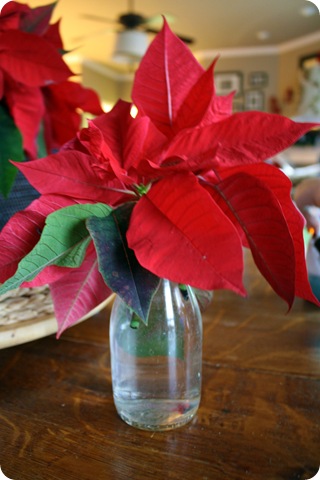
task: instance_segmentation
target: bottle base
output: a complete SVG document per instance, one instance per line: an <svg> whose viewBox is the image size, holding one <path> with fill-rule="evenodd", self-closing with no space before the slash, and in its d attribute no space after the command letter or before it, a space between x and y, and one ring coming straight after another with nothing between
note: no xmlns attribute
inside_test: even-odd
<svg viewBox="0 0 320 480"><path fill-rule="evenodd" d="M130 400L122 401L116 400L115 405L120 418L129 425L139 429L153 431L163 431L175 429L181 427L192 420L198 410L199 400L188 401L184 400L134 400Z"/></svg>

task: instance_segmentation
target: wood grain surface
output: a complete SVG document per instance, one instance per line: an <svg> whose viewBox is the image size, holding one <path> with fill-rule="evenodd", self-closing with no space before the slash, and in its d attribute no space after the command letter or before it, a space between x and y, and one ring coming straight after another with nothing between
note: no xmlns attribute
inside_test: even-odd
<svg viewBox="0 0 320 480"><path fill-rule="evenodd" d="M113 404L108 339L109 307L95 316L65 332L59 340L52 336L0 351L0 466L6 476L14 480L159 480L173 479L178 480L304 480L314 476L320 465L320 309L298 298L288 314L286 304L276 296L252 266L251 258L246 257L245 284L249 295L244 299L226 291L215 292L213 302L204 315L203 386L201 406L195 419L186 426L169 432L155 433L135 429L126 425L117 415Z"/></svg>

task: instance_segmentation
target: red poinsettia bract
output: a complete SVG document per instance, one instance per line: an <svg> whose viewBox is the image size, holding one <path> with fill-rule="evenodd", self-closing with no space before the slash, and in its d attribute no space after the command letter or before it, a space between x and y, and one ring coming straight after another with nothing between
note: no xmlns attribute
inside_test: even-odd
<svg viewBox="0 0 320 480"><path fill-rule="evenodd" d="M4 112L13 119L12 136L17 128L22 137L23 154L26 159L33 159L39 157L38 144L38 137L43 127L47 153L51 153L75 136L81 125L81 117L80 110L97 115L103 113L97 94L91 89L86 88L68 79L74 75L63 59L63 45L59 31L59 22L49 24L55 3L35 8L31 8L27 5L12 1L2 8L0 16L0 105ZM8 157L15 159L14 149L10 147L10 139L8 129L2 142L6 142L8 155L12 152L13 157ZM10 189L8 184L4 190ZM1 160L7 162L7 157Z"/></svg>
<svg viewBox="0 0 320 480"><path fill-rule="evenodd" d="M294 142L314 125L294 122L285 117L258 112L232 113L232 96L216 97L212 79L213 65L206 71L198 64L190 52L165 24L151 45L136 74L132 95L139 112L135 119L130 115L131 105L120 100L111 112L93 120L56 154L17 166L42 196L10 220L0 235L0 280L8 288L19 281L28 285L51 284L60 332L75 322L111 289L120 295L140 315L146 315L158 276L199 288L211 290L226 288L245 296L242 280L243 268L243 247L249 247L258 268L278 295L291 306L296 295L316 303L307 279L302 232L304 221L291 199L291 183L280 170L264 162ZM65 251L58 251L32 271L27 261L29 256L38 262L37 252L54 246L53 234L66 244ZM67 229L68 221L76 222L73 232L62 238L63 227Z"/></svg>

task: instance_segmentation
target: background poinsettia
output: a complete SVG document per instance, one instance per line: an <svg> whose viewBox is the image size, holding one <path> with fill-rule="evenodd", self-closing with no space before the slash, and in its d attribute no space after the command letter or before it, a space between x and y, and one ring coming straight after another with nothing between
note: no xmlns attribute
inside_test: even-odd
<svg viewBox="0 0 320 480"><path fill-rule="evenodd" d="M250 248L257 267L276 292L291 306L296 295L320 305L313 295L307 277L302 233L304 219L291 200L291 182L281 171L264 161L294 142L314 125L294 122L285 117L258 112L232 113L232 96L216 97L212 77L214 64L206 71L198 64L188 48L165 26L150 46L136 74L132 95L139 112L135 119L130 114L131 104L120 100L110 113L96 117L58 152L45 158L16 165L41 195L25 210L13 216L0 235L0 293L22 285L35 286L48 283L52 292L60 333L84 315L112 291L118 294L143 321L147 322L150 304L161 277L202 289L210 290L228 288L241 295L246 294L242 281L243 269L243 247Z"/></svg>
<svg viewBox="0 0 320 480"><path fill-rule="evenodd" d="M2 8L0 16L0 136L1 144L0 167L0 192L6 197L10 192L17 170L7 159L19 161L37 158L52 152L74 136L81 126L81 115L78 109L97 115L103 113L97 94L91 89L84 88L79 84L68 79L74 75L62 58L64 51L59 31L59 23L49 24L55 4L34 8L11 1ZM44 142L39 140L44 136Z"/></svg>

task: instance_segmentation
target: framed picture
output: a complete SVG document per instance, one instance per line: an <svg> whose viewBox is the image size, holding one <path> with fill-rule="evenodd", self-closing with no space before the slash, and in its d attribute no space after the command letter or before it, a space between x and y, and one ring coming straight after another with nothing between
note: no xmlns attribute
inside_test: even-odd
<svg viewBox="0 0 320 480"><path fill-rule="evenodd" d="M263 111L264 109L264 93L260 90L249 90L245 92L245 110L258 110Z"/></svg>
<svg viewBox="0 0 320 480"><path fill-rule="evenodd" d="M215 82L216 94L219 95L226 95L232 92L232 91L236 91L235 96L238 96L242 94L242 74L239 72L216 72L214 78Z"/></svg>
<svg viewBox="0 0 320 480"><path fill-rule="evenodd" d="M257 71L255 72L251 72L249 75L249 85L253 87L266 87L268 83L268 74L265 72L261 71Z"/></svg>

